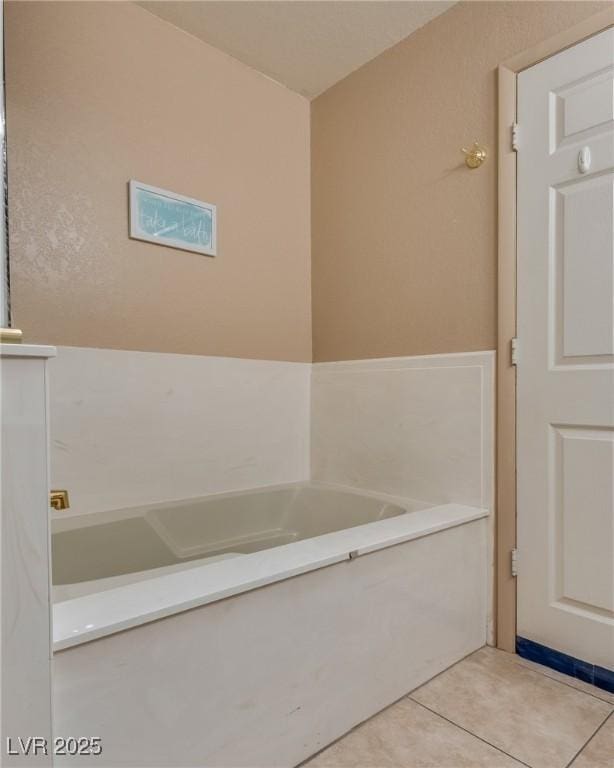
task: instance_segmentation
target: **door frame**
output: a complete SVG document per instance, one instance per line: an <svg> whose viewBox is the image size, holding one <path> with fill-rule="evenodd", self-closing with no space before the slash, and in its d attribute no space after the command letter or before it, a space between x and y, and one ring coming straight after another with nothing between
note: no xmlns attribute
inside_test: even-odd
<svg viewBox="0 0 614 768"><path fill-rule="evenodd" d="M512 362L512 340L516 335L517 300L516 291L517 166L516 153L512 147L512 127L517 118L517 74L523 70L609 28L614 26L614 7L590 17L572 27L501 63L498 68L498 252L496 432L496 555L495 588L496 642L497 648L516 653L517 579L512 575L511 554L516 546L516 370Z"/></svg>

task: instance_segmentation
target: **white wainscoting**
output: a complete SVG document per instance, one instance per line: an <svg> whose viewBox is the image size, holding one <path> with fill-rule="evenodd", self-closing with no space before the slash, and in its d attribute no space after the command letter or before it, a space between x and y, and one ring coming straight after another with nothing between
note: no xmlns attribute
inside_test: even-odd
<svg viewBox="0 0 614 768"><path fill-rule="evenodd" d="M481 352L314 364L312 372L311 456L312 479L438 503L455 502L489 509L488 557L490 565L489 579L488 642L494 642L493 612L494 590L494 384L495 352Z"/></svg>
<svg viewBox="0 0 614 768"><path fill-rule="evenodd" d="M311 437L312 479L438 503L453 502L493 509L494 441L494 351L315 364L312 376L312 433Z"/></svg>
<svg viewBox="0 0 614 768"><path fill-rule="evenodd" d="M50 363L51 465L52 487L69 489L72 513L91 512L309 479L309 430L310 364L71 347L59 347L57 358Z"/></svg>
<svg viewBox="0 0 614 768"><path fill-rule="evenodd" d="M440 503L453 502L493 509L494 352L484 352L313 364L67 347L58 347L58 357L50 363L51 446L51 485L70 490L72 513L95 511L310 479Z"/></svg>

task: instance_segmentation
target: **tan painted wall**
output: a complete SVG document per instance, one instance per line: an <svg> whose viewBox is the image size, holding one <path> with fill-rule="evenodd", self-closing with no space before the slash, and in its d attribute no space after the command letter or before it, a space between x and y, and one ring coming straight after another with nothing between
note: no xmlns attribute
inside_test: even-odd
<svg viewBox="0 0 614 768"><path fill-rule="evenodd" d="M130 3L9 2L6 6L6 47L10 185L12 297L14 324L23 329L27 342L291 360L311 360L309 162L309 102ZM219 256L215 259L127 239L127 182L131 177L218 205Z"/></svg>
<svg viewBox="0 0 614 768"><path fill-rule="evenodd" d="M320 361L491 349L496 345L496 67L500 62L609 6L605 2L471 2L459 4L333 87L312 103L312 254L314 359ZM464 167L460 149L477 139L489 146L492 156L483 168L471 172Z"/></svg>

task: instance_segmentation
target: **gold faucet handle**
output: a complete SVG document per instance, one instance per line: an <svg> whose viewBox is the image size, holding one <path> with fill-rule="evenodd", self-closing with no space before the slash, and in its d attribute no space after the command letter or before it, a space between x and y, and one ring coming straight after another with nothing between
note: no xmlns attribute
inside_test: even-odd
<svg viewBox="0 0 614 768"><path fill-rule="evenodd" d="M50 507L57 511L68 510L70 506L68 492L67 490L50 490Z"/></svg>

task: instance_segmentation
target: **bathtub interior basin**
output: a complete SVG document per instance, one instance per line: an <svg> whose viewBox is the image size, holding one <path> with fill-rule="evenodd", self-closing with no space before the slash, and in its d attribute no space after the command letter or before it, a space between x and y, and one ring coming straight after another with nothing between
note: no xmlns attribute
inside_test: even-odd
<svg viewBox="0 0 614 768"><path fill-rule="evenodd" d="M162 575L220 561L386 519L432 506L423 502L388 497L323 485L298 483L273 488L214 495L200 498L127 509L64 516L56 515L52 521L52 555L54 599L60 601Z"/></svg>

